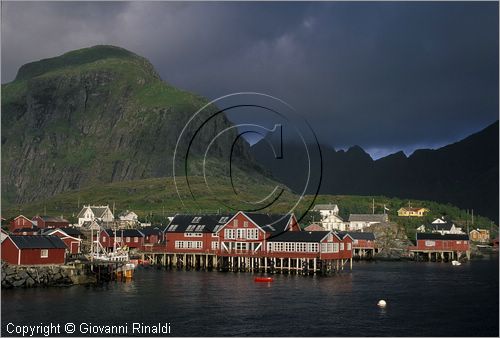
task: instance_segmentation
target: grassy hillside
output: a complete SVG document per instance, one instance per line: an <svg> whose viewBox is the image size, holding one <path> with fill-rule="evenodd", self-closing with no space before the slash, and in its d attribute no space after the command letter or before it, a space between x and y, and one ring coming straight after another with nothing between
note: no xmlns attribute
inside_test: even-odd
<svg viewBox="0 0 500 338"><path fill-rule="evenodd" d="M146 59L121 48L110 46L95 46L64 54L60 56L27 64L21 67L15 80L2 86L2 204L7 207L35 201L67 191L76 190L108 183L168 176L172 174L172 158L178 136L193 113L208 102L204 98L176 88L163 81ZM231 125L222 113L211 120L197 133L192 152L199 155L204 153L203 145L209 144L219 130ZM230 149L234 138L232 132L228 132L213 145L214 156ZM235 150L235 156L243 160L249 159L243 140ZM193 128L185 131L188 136L197 129Z"/></svg>
<svg viewBox="0 0 500 338"><path fill-rule="evenodd" d="M184 204L180 201L172 178L158 178L114 183L90 187L76 191L66 192L47 199L2 210L2 216L7 218L20 214L31 217L37 214L61 215L72 220L83 204L108 204L115 207L116 213L126 210L134 210L142 220L166 224L166 216L171 216L177 213L220 213L233 211L231 207L238 209L250 206L236 200L260 200L271 192L276 183L261 177L249 177L245 174L241 180L236 179L235 186L239 195L234 195L231 186L221 178L213 178L209 181L213 190L211 194L207 191L203 177L190 177L191 187L197 197L196 203L190 199L185 187L181 187L181 195L184 199ZM467 222L472 230L470 216L465 211L451 205L427 201L411 200L412 206L422 206L430 209L430 213L424 218L397 217L397 210L401 207L409 205L407 200L377 196L319 195L314 203L335 203L339 205L341 217L347 220L350 213L372 213L372 199L375 199L375 213L382 213L384 204L389 208L389 220L404 226L409 237L413 239L416 227L437 217L447 216L465 228ZM285 189L277 202L261 212L287 212L299 197ZM489 219L475 214L474 221L475 227L491 229L494 235L498 233L498 227ZM295 210L298 217L302 216L313 201L313 196L307 194Z"/></svg>

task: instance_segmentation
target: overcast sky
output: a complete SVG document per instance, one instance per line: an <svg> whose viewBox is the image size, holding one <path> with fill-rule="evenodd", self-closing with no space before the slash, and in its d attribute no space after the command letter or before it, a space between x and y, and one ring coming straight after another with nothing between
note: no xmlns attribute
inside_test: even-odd
<svg viewBox="0 0 500 338"><path fill-rule="evenodd" d="M70 50L100 44L113 44L130 50L149 59L166 82L212 99L232 92L247 91L263 92L280 98L294 106L311 124L320 141L342 149L355 144L367 149L374 158L402 149L408 154L420 147L437 147L460 139L487 126L498 118L498 3L491 2L364 3L360 2L308 3L166 3L70 2L34 3L2 2L2 83L12 81L18 69L24 63L61 54Z"/></svg>

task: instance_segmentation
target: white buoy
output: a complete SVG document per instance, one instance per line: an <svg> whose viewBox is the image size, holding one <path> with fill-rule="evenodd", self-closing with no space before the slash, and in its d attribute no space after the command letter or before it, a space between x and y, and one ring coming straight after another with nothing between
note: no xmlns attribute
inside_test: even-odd
<svg viewBox="0 0 500 338"><path fill-rule="evenodd" d="M377 304L378 306L382 308L386 307L386 301L384 300L379 300Z"/></svg>

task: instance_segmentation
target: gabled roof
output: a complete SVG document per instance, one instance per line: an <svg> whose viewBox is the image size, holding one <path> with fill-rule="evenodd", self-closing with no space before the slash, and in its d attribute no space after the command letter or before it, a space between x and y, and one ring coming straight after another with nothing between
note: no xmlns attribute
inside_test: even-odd
<svg viewBox="0 0 500 338"><path fill-rule="evenodd" d="M55 236L19 236L13 235L9 237L19 249L66 249L66 245L59 237Z"/></svg>
<svg viewBox="0 0 500 338"><path fill-rule="evenodd" d="M409 211L416 212L422 210L428 210L427 208L421 207L403 207L398 210L402 211L400 210L405 211Z"/></svg>
<svg viewBox="0 0 500 338"><path fill-rule="evenodd" d="M281 233L285 231L292 215L293 214L272 214L250 213L243 213L261 228L265 231L270 233L274 235Z"/></svg>
<svg viewBox="0 0 500 338"><path fill-rule="evenodd" d="M446 222L444 223L432 223L425 226L426 230L430 231L434 230L441 231L450 231L454 224L450 222Z"/></svg>
<svg viewBox="0 0 500 338"><path fill-rule="evenodd" d="M14 233L31 232L35 232L39 231L39 228L35 226L31 227L27 227L15 229L13 232Z"/></svg>
<svg viewBox="0 0 500 338"><path fill-rule="evenodd" d="M469 236L466 234L446 234L442 235L439 233L417 233L416 235L416 239L419 240L469 240Z"/></svg>
<svg viewBox="0 0 500 338"><path fill-rule="evenodd" d="M115 230L111 229L105 229L107 230L103 230L108 234L109 237L115 237L115 233L116 233L116 237L144 237L144 235L140 230L134 229L119 229Z"/></svg>
<svg viewBox="0 0 500 338"><path fill-rule="evenodd" d="M349 218L349 222L355 221L360 222L378 222L382 223L387 222L388 218L389 217L385 214L350 214Z"/></svg>
<svg viewBox="0 0 500 338"><path fill-rule="evenodd" d="M54 217L50 216L35 216L34 218L38 217L42 219L43 221L48 222L65 222L69 223L69 221L59 216Z"/></svg>
<svg viewBox="0 0 500 338"><path fill-rule="evenodd" d="M333 210L338 209L338 208L337 204L316 204L313 208L312 210Z"/></svg>
<svg viewBox="0 0 500 338"><path fill-rule="evenodd" d="M317 224L312 224L310 225L305 228L304 227L304 231L325 231L325 229L321 226Z"/></svg>
<svg viewBox="0 0 500 338"><path fill-rule="evenodd" d="M109 207L107 206L84 206L77 216L77 218L83 218L84 213L90 208L93 213L95 218L102 218L107 210L109 210Z"/></svg>
<svg viewBox="0 0 500 338"><path fill-rule="evenodd" d="M45 236L45 234L49 235L59 230L60 231L64 232L66 235L74 237L78 237L83 235L78 229L70 227L65 227L67 228L53 228L43 229L42 232Z"/></svg>
<svg viewBox="0 0 500 338"><path fill-rule="evenodd" d="M140 230L141 234L142 233L146 236L155 235L159 235L162 231L159 227L153 226L150 226L142 228Z"/></svg>
<svg viewBox="0 0 500 338"><path fill-rule="evenodd" d="M327 235L331 233L330 231L287 231L269 239L268 242L313 242L317 243L324 239Z"/></svg>
<svg viewBox="0 0 500 338"><path fill-rule="evenodd" d="M21 218L21 217L26 219L27 220L31 222L31 220L27 218L27 217L23 215L20 215L15 217L11 220L16 220L17 218Z"/></svg>
<svg viewBox="0 0 500 338"><path fill-rule="evenodd" d="M215 215L206 215L194 214L188 215L176 214L172 220L165 230L167 232L196 232L200 233L215 232L221 227L227 223L235 214Z"/></svg>
<svg viewBox="0 0 500 338"><path fill-rule="evenodd" d="M349 235L352 238L356 240L371 240L371 241L375 240L375 236L374 233L370 232L350 232L342 231L338 233L343 236L345 235Z"/></svg>

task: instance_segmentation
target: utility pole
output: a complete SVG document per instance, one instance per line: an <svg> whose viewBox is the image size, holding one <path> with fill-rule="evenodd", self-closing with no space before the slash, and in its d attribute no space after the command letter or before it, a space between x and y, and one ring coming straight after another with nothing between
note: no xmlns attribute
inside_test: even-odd
<svg viewBox="0 0 500 338"><path fill-rule="evenodd" d="M372 214L374 214L375 207L374 202L374 197L372 200Z"/></svg>

